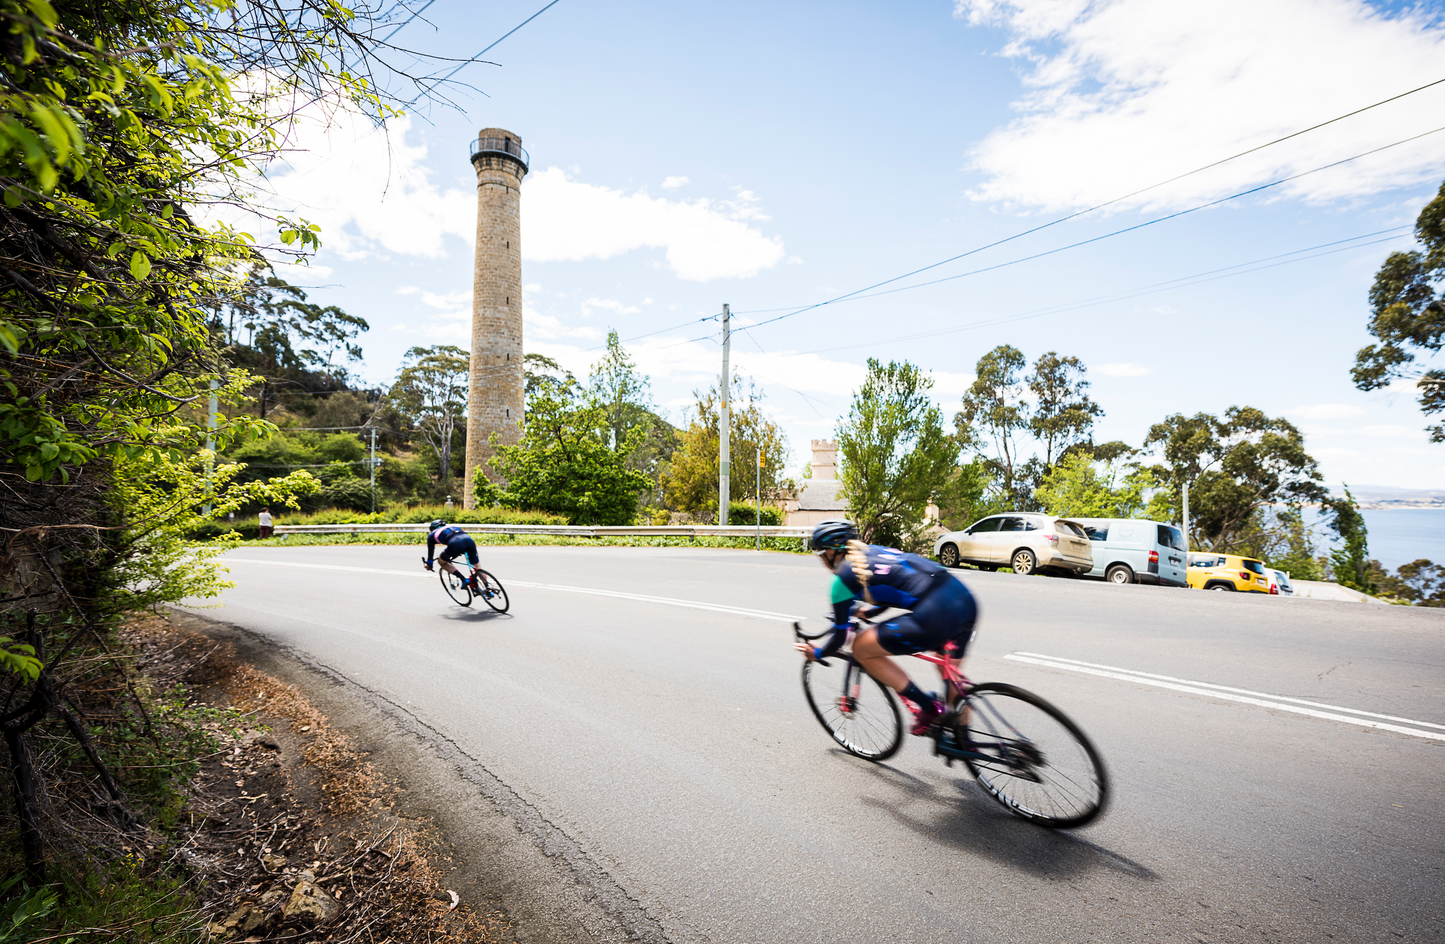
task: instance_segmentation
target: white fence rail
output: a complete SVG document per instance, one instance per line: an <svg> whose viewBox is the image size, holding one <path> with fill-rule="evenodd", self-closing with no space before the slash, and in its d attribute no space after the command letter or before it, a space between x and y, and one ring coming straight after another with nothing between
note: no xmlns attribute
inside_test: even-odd
<svg viewBox="0 0 1445 944"><path fill-rule="evenodd" d="M806 538L812 533L809 527L765 526L716 526L694 525L650 526L602 526L471 524L461 523L460 527L472 534L546 535L585 537L628 536L721 537L752 538L759 534L764 537L787 538ZM429 527L424 524L333 524L329 525L276 525L273 533L277 536L292 534L334 534L413 533L424 535Z"/></svg>

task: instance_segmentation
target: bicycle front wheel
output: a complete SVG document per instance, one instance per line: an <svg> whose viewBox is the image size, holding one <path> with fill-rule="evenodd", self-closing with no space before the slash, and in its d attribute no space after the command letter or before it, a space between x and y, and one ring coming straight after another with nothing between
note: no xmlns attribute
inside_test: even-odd
<svg viewBox="0 0 1445 944"><path fill-rule="evenodd" d="M967 765L985 791L1009 811L1025 820L1054 828L1080 827L1092 821L1104 810L1109 794L1109 781L1103 762L1090 740L1074 722L1047 701L1023 689L1001 683L987 683L976 686L967 694L954 735L959 746L984 758L965 758Z"/></svg>
<svg viewBox="0 0 1445 944"><path fill-rule="evenodd" d="M440 581L447 594L458 604L465 607L471 606L472 594L465 577L460 574L451 572L438 568Z"/></svg>
<svg viewBox="0 0 1445 944"><path fill-rule="evenodd" d="M480 589L479 596L489 607L498 613L505 613L509 607L509 599L506 591L498 579L488 571L478 568L475 572Z"/></svg>
<svg viewBox="0 0 1445 944"><path fill-rule="evenodd" d="M893 692L870 676L849 658L834 654L827 665L809 660L803 663L802 682L810 707L818 721L840 746L856 756L873 761L882 761L894 755L901 745L903 729L900 705Z"/></svg>

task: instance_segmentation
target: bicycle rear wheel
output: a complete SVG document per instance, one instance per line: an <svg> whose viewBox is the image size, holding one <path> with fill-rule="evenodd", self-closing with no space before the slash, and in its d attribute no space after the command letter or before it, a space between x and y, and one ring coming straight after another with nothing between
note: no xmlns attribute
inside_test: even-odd
<svg viewBox="0 0 1445 944"><path fill-rule="evenodd" d="M1109 778L1099 754L1082 730L1058 709L1029 691L1002 683L986 683L974 687L964 699L967 708L954 732L957 743L966 750L984 755L987 759L964 759L983 790L1012 813L1031 822L1056 828L1080 827L1094 820L1104 810L1109 794Z"/></svg>
<svg viewBox="0 0 1445 944"><path fill-rule="evenodd" d="M848 657L833 655L826 664L809 660L803 663L802 682L810 707L818 721L840 746L857 757L881 762L896 753L902 742L903 725L899 703L893 692L870 676Z"/></svg>
<svg viewBox="0 0 1445 944"><path fill-rule="evenodd" d="M499 613L505 613L509 607L509 599L506 591L498 579L488 571L478 568L474 572L482 591L478 595L490 608Z"/></svg>
<svg viewBox="0 0 1445 944"><path fill-rule="evenodd" d="M449 596L458 604L465 607L471 606L472 594L465 577L458 573L450 572L438 567L441 584Z"/></svg>

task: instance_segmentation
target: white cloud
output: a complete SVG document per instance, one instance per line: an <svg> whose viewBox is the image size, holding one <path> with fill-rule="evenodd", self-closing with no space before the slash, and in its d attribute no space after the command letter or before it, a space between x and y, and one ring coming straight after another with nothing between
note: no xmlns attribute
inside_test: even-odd
<svg viewBox="0 0 1445 944"><path fill-rule="evenodd" d="M401 286L394 290L394 294L405 295L410 295L419 293L422 290L416 286Z"/></svg>
<svg viewBox="0 0 1445 944"><path fill-rule="evenodd" d="M1001 53L1029 63L1019 118L988 136L972 154L974 166L988 177L971 197L1058 210L1099 203L1437 80L1445 57L1445 25L1418 9L1386 15L1362 0L1219 0L1202 8L1145 0L956 0L955 15L977 24L1006 27L1012 39ZM1269 180L1305 171L1434 129L1445 110L1445 86L1439 86L1139 196L1115 207L1179 208ZM1445 162L1444 132L1266 191L1317 202L1370 195L1390 188L1436 181Z"/></svg>
<svg viewBox="0 0 1445 944"><path fill-rule="evenodd" d="M289 263L282 261L273 261L273 268L277 276L293 284L304 285L317 285L329 280L334 270L330 267L322 265Z"/></svg>
<svg viewBox="0 0 1445 944"><path fill-rule="evenodd" d="M424 303L431 307L448 311L464 310L470 313L472 308L472 298L473 294L471 290L453 291L443 295L427 291L422 291L422 299Z"/></svg>
<svg viewBox="0 0 1445 944"><path fill-rule="evenodd" d="M1106 376L1118 378L1145 376L1153 373L1152 369L1142 365L1128 362L1124 363L1114 363L1099 365L1093 369Z"/></svg>
<svg viewBox="0 0 1445 944"><path fill-rule="evenodd" d="M683 186L689 182L689 178L685 176L669 176L664 181L662 185L663 189L674 189Z"/></svg>
<svg viewBox="0 0 1445 944"><path fill-rule="evenodd" d="M443 188L434 183L426 146L416 145L410 119L403 116L380 128L349 107L323 101L302 107L288 129L286 158L274 164L259 184L264 202L277 212L320 224L325 248L350 261L384 253L435 258L446 256L447 237L461 240L469 252L475 238L476 196L470 189ZM525 177L522 200L523 258L530 261L566 261L609 258L641 247L664 248L668 266L681 278L694 281L750 277L781 262L785 254L780 237L768 237L747 222L766 220L753 193L735 187L733 199L672 201L580 182L559 168L547 168ZM268 224L223 206L208 209L204 217L223 219L260 237Z"/></svg>
<svg viewBox="0 0 1445 944"><path fill-rule="evenodd" d="M524 183L522 196L523 258L538 261L569 261L610 258L642 247L663 248L669 267L682 279L704 282L721 278L748 278L779 263L786 256L780 237L768 237L743 221L759 218L750 193L733 201L692 200L674 201L651 197L643 190L634 193L573 181L563 169L553 167L530 174Z"/></svg>
<svg viewBox="0 0 1445 944"><path fill-rule="evenodd" d="M272 189L271 202L281 211L298 215L322 226L323 245L353 260L383 250L394 254L437 258L444 255L444 237L452 236L472 242L475 226L475 194L466 191L436 187L427 163L427 148L408 143L412 126L409 117L394 118L387 127L377 127L353 110L318 104L304 107L293 126L286 160L269 169L266 183Z"/></svg>
<svg viewBox="0 0 1445 944"><path fill-rule="evenodd" d="M1345 419L1363 415L1366 411L1361 407L1349 404L1341 404L1330 403L1303 406L1285 411L1286 416L1295 417L1308 420L1324 420Z"/></svg>
<svg viewBox="0 0 1445 944"><path fill-rule="evenodd" d="M594 309L600 309L610 311L619 314L633 314L641 311L639 307L627 305L620 301L613 299L600 299L593 297L582 303L582 312L584 317L590 317Z"/></svg>

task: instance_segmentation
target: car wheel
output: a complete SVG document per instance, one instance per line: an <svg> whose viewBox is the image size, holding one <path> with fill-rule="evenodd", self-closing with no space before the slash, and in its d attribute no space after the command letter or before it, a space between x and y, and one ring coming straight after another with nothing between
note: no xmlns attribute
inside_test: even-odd
<svg viewBox="0 0 1445 944"><path fill-rule="evenodd" d="M956 568L959 564L959 554L955 544L945 544L940 550L938 561L944 566L950 568Z"/></svg>
<svg viewBox="0 0 1445 944"><path fill-rule="evenodd" d="M1032 552L1025 549L1021 549L1014 554L1011 561L1011 566L1016 574L1025 575L1031 574L1035 569L1036 563L1035 558Z"/></svg>
<svg viewBox="0 0 1445 944"><path fill-rule="evenodd" d="M1118 584L1126 584L1134 582L1134 575L1131 569L1127 565L1121 564L1117 564L1112 566L1107 570L1105 578L1107 582Z"/></svg>

